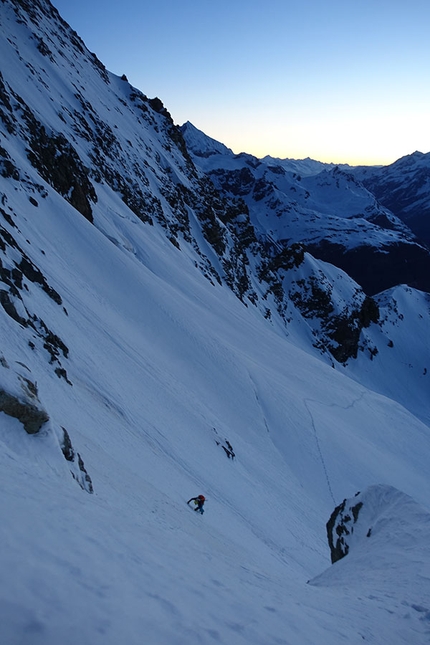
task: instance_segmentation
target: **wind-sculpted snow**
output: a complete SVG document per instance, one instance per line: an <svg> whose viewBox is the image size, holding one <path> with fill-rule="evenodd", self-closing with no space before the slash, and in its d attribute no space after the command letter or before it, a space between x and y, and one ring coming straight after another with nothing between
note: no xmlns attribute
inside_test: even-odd
<svg viewBox="0 0 430 645"><path fill-rule="evenodd" d="M340 539L348 555L313 580L311 584L321 589L342 589L348 598L359 590L367 589L365 597L381 607L386 599L392 598L392 588L397 587L399 593L392 607L393 616L402 614L407 622L416 623L410 634L411 642L419 642L430 634L430 607L418 581L427 582L430 578L429 556L430 552L430 513L409 497L391 486L375 485L343 502L333 514L328 525L329 539L335 541ZM402 642L407 636L401 625L393 642Z"/></svg>
<svg viewBox="0 0 430 645"><path fill-rule="evenodd" d="M0 387L17 397L26 383L50 419L35 433L28 435L20 419L0 411L0 613L1 639L8 645L142 645L291 645L340 644L423 645L429 638L428 524L430 438L428 356L429 303L427 294L401 285L370 300L356 282L335 266L316 259L299 244L283 245L260 235L242 198L223 196L205 174L194 166L182 136L160 99L149 99L122 79L110 74L45 0L0 2L2 67L0 139L0 291ZM335 505L380 482L418 501L386 506L388 524L396 530L388 561L400 577L370 574L381 548L378 536L368 563L357 547L327 573L331 560L324 527ZM87 218L70 176L55 173L67 160L91 186L85 192L92 215ZM402 555L398 515L404 509L415 532L414 558ZM206 496L204 516L191 513L185 502L200 493ZM60 161L57 169L51 162L57 149ZM348 576L335 576L347 566Z"/></svg>
<svg viewBox="0 0 430 645"><path fill-rule="evenodd" d="M398 550L402 552L406 561L409 552L415 554L424 547L429 551L430 514L418 506L414 500L390 486L377 485L371 487L362 493L358 492L353 498L343 500L342 504L335 508L327 524L327 535L332 554L332 561L336 562L352 553L353 557L368 556L370 551L379 552L378 570L384 568L386 556ZM334 567L326 577L335 576L331 573Z"/></svg>

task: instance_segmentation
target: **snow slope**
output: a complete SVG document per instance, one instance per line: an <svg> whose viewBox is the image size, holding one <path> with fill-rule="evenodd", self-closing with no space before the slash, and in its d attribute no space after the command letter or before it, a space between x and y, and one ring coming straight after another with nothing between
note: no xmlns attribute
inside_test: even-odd
<svg viewBox="0 0 430 645"><path fill-rule="evenodd" d="M147 643L318 643L362 642L363 637L378 643L425 643L429 633L426 612L430 601L426 574L410 588L378 581L328 588L305 583L330 565L324 526L336 501L376 483L390 484L429 506L428 456L430 448L429 428L393 401L372 392L295 347L220 286L210 287L183 257L145 229L145 251L154 258L151 270L116 246L53 193L47 197L44 209L20 222L22 236L32 240L33 253L39 254L38 241L44 240L40 263L50 283L62 294L68 315L37 286L28 285L32 302L55 322L70 350L67 371L71 386L48 369L42 349L35 351L21 341L32 334L4 315L1 319L4 357L11 366L17 360L28 366L38 385L40 399L50 416L50 427L40 435L27 436L19 422L2 414L1 437L2 516L8 520L1 527L3 585L0 593L5 643L94 643L141 642L143 633ZM67 463L56 448L55 429L66 426L92 478L95 494L87 495L67 473ZM202 491L207 497L205 516L194 516L184 501ZM229 439L237 456L231 462L216 442ZM373 564L371 557L355 568L358 581ZM13 207L22 211L27 196L18 190ZM169 284L165 275L181 275L180 284ZM429 570L424 557L420 569Z"/></svg>
<svg viewBox="0 0 430 645"><path fill-rule="evenodd" d="M119 645L211 645L308 645L370 642L391 645L428 643L430 631L430 561L428 549L430 424L425 396L424 365L413 365L410 391L405 389L405 369L395 370L403 359L407 335L417 336L414 360L423 344L418 337L428 330L423 313L429 302L416 291L399 288L394 297L407 318L403 327L391 309L393 300L385 293L386 327L392 328L393 346L379 351L390 364L368 360L335 369L309 345L309 329L296 320L288 337L281 326L263 318L255 307L246 306L224 285L208 280L196 266L199 257L185 245L179 250L157 225L144 224L105 183L97 186L98 200L92 204L94 226L34 170L22 148L3 134L2 142L20 165L21 181L0 175L2 234L13 238L46 279L46 284L22 275L22 287L13 301L24 324L0 309L0 387L17 393L25 376L50 419L38 434L28 435L18 420L0 411L0 571L0 620L2 645ZM335 505L360 490L378 516L388 515L388 527L369 549L358 546L354 553L331 567L325 525ZM93 483L93 495L78 485L76 465L63 458L62 446L65 428ZM152 129L141 138L166 161L176 154L178 167L187 176L178 152L167 151ZM2 250L2 271L17 269L19 249L11 244ZM184 502L202 492L207 498L203 517L194 513ZM68 350L55 357L41 320ZM85 57L75 61L84 83L91 77ZM228 439L237 457L228 459L222 447ZM375 501L374 488L390 492ZM154 164L151 182L160 173ZM195 236L204 244L196 223ZM123 88L118 78L112 87ZM64 83L64 70L56 81Z"/></svg>

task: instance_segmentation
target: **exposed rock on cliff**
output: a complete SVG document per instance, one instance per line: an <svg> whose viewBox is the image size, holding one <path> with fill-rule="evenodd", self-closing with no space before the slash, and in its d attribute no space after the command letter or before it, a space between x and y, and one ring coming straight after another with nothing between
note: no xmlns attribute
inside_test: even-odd
<svg viewBox="0 0 430 645"><path fill-rule="evenodd" d="M0 411L19 420L23 424L25 431L29 434L36 434L49 419L48 413L44 410L38 397L37 384L30 378L31 374L29 369L21 362L18 366L18 371L14 372L10 367L4 356L0 356ZM28 370L28 376L23 372Z"/></svg>

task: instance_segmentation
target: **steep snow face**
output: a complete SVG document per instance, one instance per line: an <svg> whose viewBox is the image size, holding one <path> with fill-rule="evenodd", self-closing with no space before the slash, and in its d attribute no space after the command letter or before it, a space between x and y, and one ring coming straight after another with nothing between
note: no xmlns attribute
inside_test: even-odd
<svg viewBox="0 0 430 645"><path fill-rule="evenodd" d="M410 288L403 284L393 289L378 295L377 300L380 312L380 318L377 326L371 326L365 330L363 341L368 343L368 351L377 346L377 353L371 361L363 360L365 356L359 353L357 362L350 362L347 369L349 375L357 378L371 388L397 400L410 409L429 425L430 419L430 385L429 374L430 354L428 350L428 318L430 311L430 295Z"/></svg>
<svg viewBox="0 0 430 645"><path fill-rule="evenodd" d="M137 645L145 634L152 643L288 643L343 642L360 643L364 636L389 643L425 643L430 599L426 580L414 577L414 587L404 576L389 585L383 565L380 578L369 579L375 560L362 561L336 586L305 584L329 566L329 553L324 526L333 508L343 497L380 480L428 504L428 456L430 449L428 427L406 410L300 350L221 286L213 287L151 229L145 237L151 269L110 241L53 192L35 217L20 218L21 233L38 252L42 270L64 300L59 307L40 286L25 280L32 309L41 312L69 348L68 358L61 357L69 382L56 374L49 354L31 327L23 327L6 314L1 317L1 335L9 341L2 351L9 367L27 365L38 386L40 400L50 417L50 425L39 435L28 436L17 420L1 414L0 442L1 513L9 521L1 523L2 631L7 643L48 644L83 642L116 644L120 638ZM95 492L90 496L78 486L58 448L59 430L65 427L92 480ZM201 491L207 499L204 517L196 516L184 502ZM10 204L23 213L28 196L19 190ZM422 572L429 566L424 546L417 551ZM235 460L228 459L222 447L226 440L235 448ZM164 278L159 275L158 264L163 265Z"/></svg>
<svg viewBox="0 0 430 645"><path fill-rule="evenodd" d="M3 59L11 61L2 73L0 98L4 147L0 148L1 174L5 182L2 214L10 229L4 237L4 293L2 304L16 320L30 324L20 296L22 272L45 281L45 287L55 299L55 289L51 288L38 267L39 259L19 243L10 227L19 213L8 200L18 185L26 192L32 209L41 207L51 191L55 191L118 247L164 277L164 266L149 254L141 224L184 255L194 270L199 270L211 284L225 284L245 304L256 308L260 316L272 320L274 325L308 327L308 332L317 335L318 351L324 352L326 360L346 361L356 355L360 329L375 320L361 315L365 296L352 279L344 274L341 279L348 284L349 300L336 293L340 280L331 283L327 276L328 268L296 248L290 250L282 247L251 220L248 207L240 196L220 194L205 174L194 166L180 131L159 99L150 99L129 85L126 79L111 75L47 3L37 1L27 13L22 3L10 2L4 5L4 29L9 35L0 42ZM188 124L184 129L192 140L190 144L208 159L224 158L232 151L208 138ZM342 302L353 338L338 331L340 312L338 302ZM311 306L317 280L325 285L317 290L329 306ZM46 340L51 325L30 308L31 314L40 317L39 332ZM298 280L292 285L297 273L290 271L303 263ZM64 350L53 349L56 360ZM337 318L329 320L332 311ZM299 332L297 342L303 344Z"/></svg>
<svg viewBox="0 0 430 645"><path fill-rule="evenodd" d="M370 576L375 561L361 558L349 580L322 587L313 579L330 564L324 526L334 507L345 497L379 482L412 496L428 510L430 442L428 412L428 381L423 372L428 327L427 302L416 290L402 288L377 298L382 316L372 323L375 310L362 291L343 271L313 258L301 248L273 248L264 256L240 201L224 200L193 163L166 109L107 72L47 2L2 2L2 61L1 107L0 238L0 386L21 397L23 382L50 418L31 436L17 417L0 411L0 569L0 622L7 645L140 644L144 640L162 645L260 645L373 642L420 645L428 641L428 565L427 539L425 512L420 517L412 585L405 575L390 584ZM358 352L358 359L341 367L320 344L346 347L341 331ZM192 512L184 502L200 492L207 498L203 517ZM248 276L250 285L238 296L238 275ZM228 458L222 446L232 445L236 459Z"/></svg>
<svg viewBox="0 0 430 645"><path fill-rule="evenodd" d="M182 132L186 134L187 146L188 150L194 152L197 156L205 158L214 157L218 155L224 155L229 156L233 155L233 151L223 144L206 135L194 126L190 122L186 122L181 128Z"/></svg>

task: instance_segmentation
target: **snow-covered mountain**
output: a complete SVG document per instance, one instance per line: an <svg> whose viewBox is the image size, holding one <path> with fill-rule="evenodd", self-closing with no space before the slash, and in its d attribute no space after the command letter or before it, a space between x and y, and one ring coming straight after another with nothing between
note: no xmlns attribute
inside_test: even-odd
<svg viewBox="0 0 430 645"><path fill-rule="evenodd" d="M370 296L399 284L404 283L430 292L430 251L415 237L401 213L398 218L388 208L394 204L386 198L379 201L381 190L373 195L364 185L375 186L375 181L371 182L370 177L384 177L384 169L372 168L363 170L306 160L298 161L273 159L269 157L260 160L248 154L233 155L232 151L200 133L188 122L182 129L189 150L196 165L207 173L225 196L241 196L248 207L251 221L260 239L268 236L279 244L302 243L316 257L335 264L355 279ZM418 201L425 172L429 173L429 162L421 168L420 184L417 177L408 191ZM356 178L364 178L366 172L370 173L364 184ZM401 186L401 174L397 173L397 181Z"/></svg>
<svg viewBox="0 0 430 645"><path fill-rule="evenodd" d="M378 168L366 167L358 167L353 170L354 174L378 199L382 203L407 224L419 239L430 246L430 153L425 154L417 151L412 154L405 156L388 166Z"/></svg>
<svg viewBox="0 0 430 645"><path fill-rule="evenodd" d="M280 163L235 155L189 126L179 129L159 99L152 99L105 69L47 0L2 0L0 7L0 405L1 550L0 623L4 645L118 645L271 644L360 643L418 644L428 642L430 606L429 507L430 402L428 337L430 310L429 294L401 284L370 297L346 272L313 256L298 239L283 237L291 229L321 240L324 218L336 239L360 245L358 234L417 246L409 230L343 170L304 161L301 181ZM354 535L349 556L331 565L325 525L345 497L345 509L358 490L363 508L358 518ZM318 227L304 210L302 227L271 211L265 183L271 171L274 191L295 192L318 208ZM367 215L354 224L354 203L390 219L392 238ZM184 502L202 492L206 497L204 516L196 515ZM249 169L263 196L241 192ZM321 184L321 175L339 183L338 192ZM267 204L268 216L252 209L258 201ZM240 180L227 188L229 169Z"/></svg>

